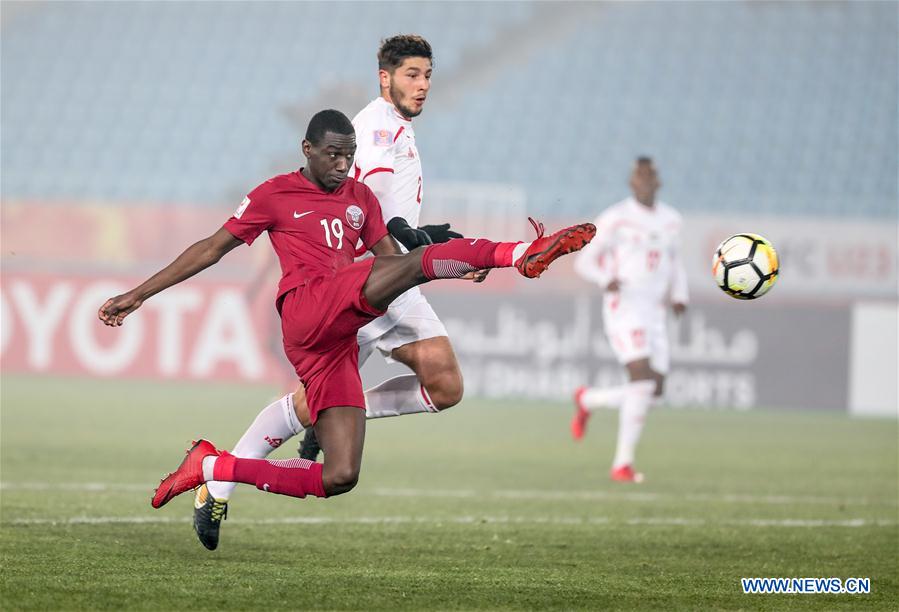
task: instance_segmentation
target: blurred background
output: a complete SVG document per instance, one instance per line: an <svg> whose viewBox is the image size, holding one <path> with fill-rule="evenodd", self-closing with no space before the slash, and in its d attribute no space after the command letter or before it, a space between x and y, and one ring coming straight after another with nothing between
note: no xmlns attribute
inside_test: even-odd
<svg viewBox="0 0 899 612"><path fill-rule="evenodd" d="M877 2L2 2L0 6L0 364L0 461L0 608L7 609L234 609L275 609L896 610L899 487L897 122L899 3ZM352 117L378 94L376 52L381 39L399 33L420 33L434 45L435 70L425 111L414 122L424 173L422 223L450 222L468 236L528 239L528 214L552 227L590 219L629 194L628 178L635 156L652 156L664 182L659 197L684 213L682 245L692 298L689 311L671 326L672 370L666 381L666 406L652 412L640 448L641 486L608 480L618 412L598 411L579 445L569 437L573 390L582 384L613 384L624 376L602 332L600 291L576 277L568 257L536 283L498 270L483 283L433 282L424 291L447 326L465 376L466 398L444 415L374 421L368 425L363 477L353 494L323 501L236 491L219 549L212 553L195 541L190 494L155 512L146 503L154 482L197 434L229 448L262 407L297 384L283 351L273 300L279 271L267 239L233 251L212 269L153 298L118 330L97 321L98 306L166 265L188 245L215 232L256 184L301 166L300 142L311 114L332 106ZM781 254L781 279L763 299L741 303L718 290L710 273L714 248L739 231L763 234ZM870 577L871 595L743 596L740 576ZM362 372L367 383L378 382L393 369L375 354ZM296 441L289 441L274 456L295 457Z"/></svg>
<svg viewBox="0 0 899 612"><path fill-rule="evenodd" d="M338 108L351 117L378 93L375 54L381 38L410 31L427 37L436 52L431 95L415 126L424 169L423 224L448 221L469 235L524 239L528 214L553 224L590 219L628 194L627 176L636 155L653 156L664 182L660 197L686 215L682 241L694 303L674 328L668 399L670 406L727 410L774 409L897 415L897 4L890 2L769 2L187 3L4 2L2 6L2 338L2 372L149 380L234 381L293 388L272 304L278 272L267 241L233 252L218 267L152 300L120 330L107 330L95 318L99 304L160 268L194 241L215 232L255 184L300 166L299 143L310 115L324 107ZM463 367L468 397L565 400L579 384L612 382L623 376L602 334L599 292L576 278L568 261L535 284L496 272L480 288L461 283L438 283L425 289L447 326ZM710 273L713 248L729 234L751 231L772 239L781 256L781 277L773 292L758 302L738 302L717 291ZM365 373L369 381L382 377L386 367L376 355Z"/></svg>

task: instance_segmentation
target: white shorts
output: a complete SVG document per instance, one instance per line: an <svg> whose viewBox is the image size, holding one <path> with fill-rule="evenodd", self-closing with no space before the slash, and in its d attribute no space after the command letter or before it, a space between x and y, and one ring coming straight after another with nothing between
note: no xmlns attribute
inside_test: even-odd
<svg viewBox="0 0 899 612"><path fill-rule="evenodd" d="M390 356L391 352L398 347L418 341L448 335L445 327L418 288L414 287L395 300L389 307L386 313L360 329L357 335L359 347L359 365L363 365L374 350L378 349L389 363L395 362Z"/></svg>
<svg viewBox="0 0 899 612"><path fill-rule="evenodd" d="M623 365L639 360L649 358L651 369L660 374L667 374L670 365L669 344L665 306L655 302L648 302L644 300L623 298L615 294L607 294L604 300L603 316L605 332L618 361Z"/></svg>

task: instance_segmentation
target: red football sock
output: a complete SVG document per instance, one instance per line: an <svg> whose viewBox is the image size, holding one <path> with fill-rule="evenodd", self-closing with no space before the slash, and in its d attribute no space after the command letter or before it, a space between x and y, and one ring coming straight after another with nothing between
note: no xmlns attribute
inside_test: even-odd
<svg viewBox="0 0 899 612"><path fill-rule="evenodd" d="M505 242L493 242L482 239L472 240L464 239L454 239L444 243L430 245L425 248L421 258L422 271L428 279L447 278L460 278L471 271L513 266L512 252L519 243Z"/></svg>
<svg viewBox="0 0 899 612"><path fill-rule="evenodd" d="M238 458L228 453L224 453L216 459L213 469L214 480L252 484L261 490L294 497L303 498L308 494L318 497L326 497L322 477L322 464L305 459L298 458L283 460L273 460Z"/></svg>

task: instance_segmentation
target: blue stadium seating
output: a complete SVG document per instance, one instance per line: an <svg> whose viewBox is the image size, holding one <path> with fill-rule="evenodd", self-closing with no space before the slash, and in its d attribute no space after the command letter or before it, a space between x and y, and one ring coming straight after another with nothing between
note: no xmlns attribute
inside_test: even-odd
<svg viewBox="0 0 899 612"><path fill-rule="evenodd" d="M897 217L897 5L892 3L558 3L548 11L545 4L512 2L180 3L24 3L3 13L2 44L2 198L189 203L230 207L235 195L295 162L300 127L285 111L311 103L331 87L356 87L375 95L374 52L380 37L404 31L418 31L432 40L437 57L433 96L417 126L427 180L510 182L525 186L531 209L580 214L626 195L626 174L633 156L644 153L657 157L666 184L664 196L683 210Z"/></svg>

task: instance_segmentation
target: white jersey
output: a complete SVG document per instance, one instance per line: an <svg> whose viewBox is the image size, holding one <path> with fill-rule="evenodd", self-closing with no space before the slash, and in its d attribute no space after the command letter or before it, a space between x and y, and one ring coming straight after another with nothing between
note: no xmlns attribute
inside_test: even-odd
<svg viewBox="0 0 899 612"><path fill-rule="evenodd" d="M352 122L355 128L357 145L353 173L354 177L371 188L381 204L382 214L385 223L398 216L404 218L411 227L418 227L423 193L422 169L411 120L402 116L393 105L382 97L377 97L356 115Z"/></svg>
<svg viewBox="0 0 899 612"><path fill-rule="evenodd" d="M421 164L411 120L400 115L394 106L384 98L378 97L361 110L352 121L356 134L357 147L352 175L371 189L379 201L385 223L396 217L403 217L411 227L418 227L423 193ZM377 318L359 330L358 337L360 366L377 349L390 363L392 351L401 346L439 336L447 336L446 329L417 287L413 287L391 303L385 315Z"/></svg>
<svg viewBox="0 0 899 612"><path fill-rule="evenodd" d="M681 215L665 203L657 202L653 208L648 208L631 197L608 207L595 221L597 229L596 237L578 255L575 261L575 270L583 277L599 284L603 289L615 278L620 282L620 298L625 301L659 304L670 302L688 303L688 293L685 270L680 256L679 237L682 221Z"/></svg>

